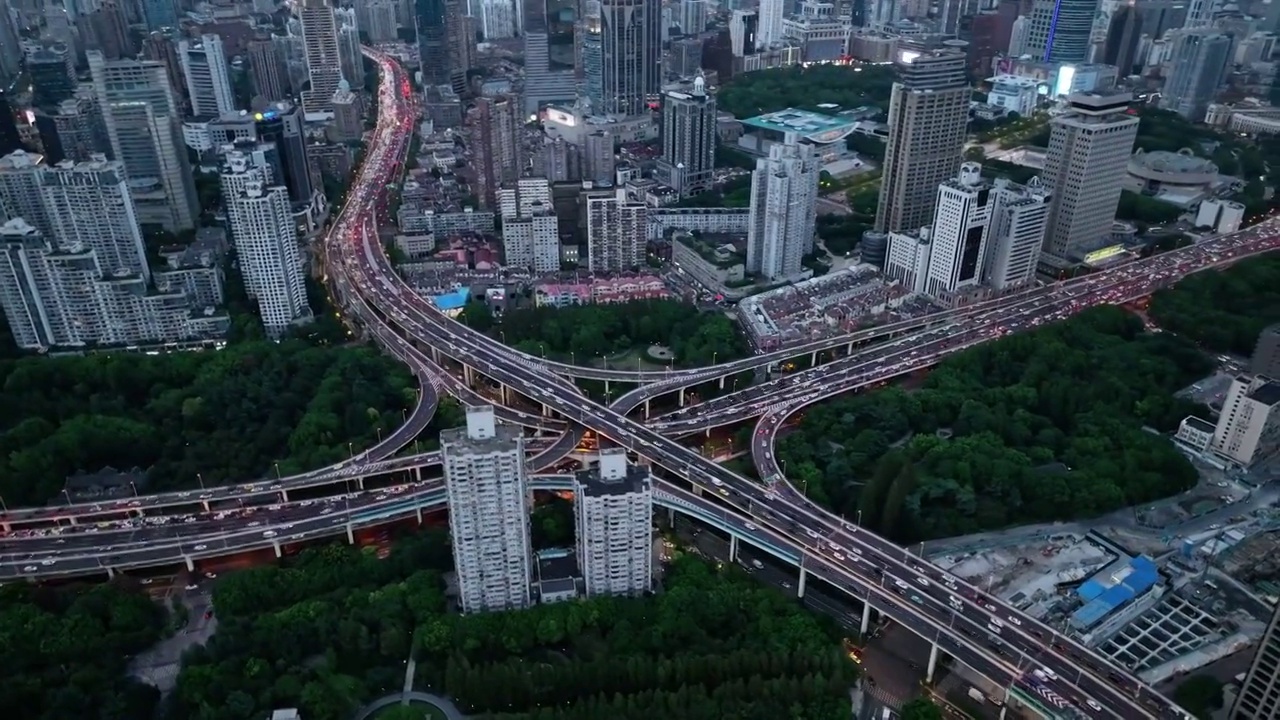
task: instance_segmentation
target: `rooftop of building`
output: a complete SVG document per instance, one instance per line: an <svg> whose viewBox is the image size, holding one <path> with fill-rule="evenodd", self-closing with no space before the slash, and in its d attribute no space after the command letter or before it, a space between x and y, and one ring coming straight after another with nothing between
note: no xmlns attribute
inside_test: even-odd
<svg viewBox="0 0 1280 720"><path fill-rule="evenodd" d="M1253 390L1248 396L1251 400L1270 407L1280 403L1280 382L1269 380L1264 384Z"/></svg>
<svg viewBox="0 0 1280 720"><path fill-rule="evenodd" d="M500 452L512 449L522 438L521 428L515 426L495 423L494 436L481 438L474 438L468 435L468 429L464 427L440 431L440 443L442 447L447 445L450 453L477 453Z"/></svg>
<svg viewBox="0 0 1280 720"><path fill-rule="evenodd" d="M846 136L856 128L858 121L792 108L782 110L743 120L744 125L779 133L795 133L810 141L822 143L833 142Z"/></svg>
<svg viewBox="0 0 1280 720"><path fill-rule="evenodd" d="M1077 595L1085 604L1072 615L1071 623L1077 628L1086 629L1095 625L1115 610L1151 589L1160 579L1158 568L1150 558L1141 556L1130 558L1122 558L1097 574L1078 588Z"/></svg>
<svg viewBox="0 0 1280 720"><path fill-rule="evenodd" d="M643 491L649 482L650 473L647 467L635 465L628 465L626 472L622 477L610 479L603 478L599 469L595 468L578 471L575 475L577 484L585 496L596 497L624 495Z"/></svg>
<svg viewBox="0 0 1280 720"><path fill-rule="evenodd" d="M1189 416L1183 420L1186 425L1197 431L1207 433L1213 433L1216 429L1215 425L1198 417L1193 416Z"/></svg>
<svg viewBox="0 0 1280 720"><path fill-rule="evenodd" d="M576 580L581 575L575 552L564 550L554 549L539 552L536 557L537 576L541 592L546 593L568 592L576 589Z"/></svg>

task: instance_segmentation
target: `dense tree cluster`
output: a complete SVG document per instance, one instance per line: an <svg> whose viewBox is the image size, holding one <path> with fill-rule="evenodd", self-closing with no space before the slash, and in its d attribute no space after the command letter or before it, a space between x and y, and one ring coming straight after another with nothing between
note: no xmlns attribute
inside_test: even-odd
<svg viewBox="0 0 1280 720"><path fill-rule="evenodd" d="M67 475L111 466L122 470L137 467L147 471L149 491L196 486L198 474L206 485L254 479L273 473L276 461L285 474L339 461L351 451L375 443L379 431L386 435L402 422L403 412L416 405L417 391L412 377L394 361L365 348L319 348L297 341L236 344L218 352L163 354L98 354L54 358L32 357L0 362L0 494L9 505L42 504L60 493Z"/></svg>
<svg viewBox="0 0 1280 720"><path fill-rule="evenodd" d="M1266 326L1280 321L1280 254L1274 253L1241 262L1220 272L1197 273L1179 282L1175 287L1157 292L1152 298L1149 309L1150 317L1163 328L1183 335L1215 353L1228 352L1246 356L1251 354L1261 332Z"/></svg>
<svg viewBox="0 0 1280 720"><path fill-rule="evenodd" d="M540 502L530 515L532 544L536 550L571 547L575 537L575 526L574 507L572 501L554 496Z"/></svg>
<svg viewBox="0 0 1280 720"><path fill-rule="evenodd" d="M1181 707L1192 713L1197 718L1207 720L1213 715L1214 711L1221 709L1224 703L1223 689L1224 685L1221 681L1210 675L1201 674L1192 676L1184 680L1175 688L1172 696L1174 701Z"/></svg>
<svg viewBox="0 0 1280 720"><path fill-rule="evenodd" d="M847 690L856 669L839 653L838 629L826 619L810 615L777 591L758 585L732 566L719 572L695 558L679 558L668 570L662 594L647 598L604 598L535 607L524 611L463 616L446 611L441 572L450 566L449 538L440 530L396 543L388 559L342 545L307 550L281 567L263 567L220 578L213 600L221 623L207 646L190 651L162 716L172 720L235 720L266 715L272 707L299 707L304 718L346 719L360 704L401 688L406 661L412 652L417 660L417 687L456 697L460 706L473 713L537 714L540 708L560 707L568 718L615 702L627 717L646 708L677 708L676 717L711 717L709 709L764 704L778 717L837 718L831 708L847 707Z"/></svg>
<svg viewBox="0 0 1280 720"><path fill-rule="evenodd" d="M1210 362L1189 343L1169 333L1146 334L1139 319L1118 308L1103 307L1051 326L1002 338L947 359L931 372L921 391L892 389L843 397L807 411L797 431L781 439L778 450L788 476L819 502L903 541L958 535L1015 524L1087 517L1183 491L1197 480L1195 471L1167 438L1143 429L1172 430L1181 418L1201 408L1171 394L1209 370Z"/></svg>
<svg viewBox="0 0 1280 720"><path fill-rule="evenodd" d="M5 682L0 684L0 707L4 707L6 720L63 720L74 717L89 720L133 720L152 716L160 693L127 677L128 660L160 639L165 623L165 613L144 594L111 584L82 589L61 589L12 584L0 590L0 659L5 669Z"/></svg>
<svg viewBox="0 0 1280 720"><path fill-rule="evenodd" d="M943 716L941 709L936 704L926 697L918 697L904 704L901 710L901 720L942 720Z"/></svg>
<svg viewBox="0 0 1280 720"><path fill-rule="evenodd" d="M822 104L834 104L845 110L866 106L875 106L886 112L894 77L893 67L884 65L871 65L854 67L834 65L812 65L772 69L740 74L720 88L716 97L718 108L743 119L792 107L818 112L831 112L818 106Z"/></svg>
<svg viewBox="0 0 1280 720"><path fill-rule="evenodd" d="M666 346L675 353L675 364L688 367L706 365L742 357L748 350L746 340L738 331L733 321L720 312L699 312L688 304L674 300L646 300L616 304L599 304L557 308L525 308L508 311L501 323L493 327L490 334L527 353L560 357L585 365L594 359L634 349L642 351L654 344Z"/></svg>

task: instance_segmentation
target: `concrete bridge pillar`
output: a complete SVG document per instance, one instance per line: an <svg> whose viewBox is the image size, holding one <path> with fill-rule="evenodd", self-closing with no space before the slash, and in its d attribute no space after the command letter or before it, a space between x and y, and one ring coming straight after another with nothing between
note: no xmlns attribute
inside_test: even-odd
<svg viewBox="0 0 1280 720"><path fill-rule="evenodd" d="M684 408L686 397L686 387L681 387L679 391L679 406Z"/></svg>
<svg viewBox="0 0 1280 720"><path fill-rule="evenodd" d="M116 571L111 567L109 566L105 568L109 579L114 579L116 575Z"/></svg>
<svg viewBox="0 0 1280 720"><path fill-rule="evenodd" d="M868 600L864 604L860 627L860 637L865 641L869 628L872 608Z"/></svg>
<svg viewBox="0 0 1280 720"><path fill-rule="evenodd" d="M500 395L501 401L504 406L510 406L509 391L509 387L505 384L500 384Z"/></svg>
<svg viewBox="0 0 1280 720"><path fill-rule="evenodd" d="M553 413L552 409L548 405L544 404L542 406L542 417L552 417Z"/></svg>
<svg viewBox="0 0 1280 720"><path fill-rule="evenodd" d="M611 387L609 379L604 379L604 385L605 397L607 401L611 396Z"/></svg>
<svg viewBox="0 0 1280 720"><path fill-rule="evenodd" d="M721 376L719 379L719 390L724 391L726 382L728 376Z"/></svg>
<svg viewBox="0 0 1280 720"><path fill-rule="evenodd" d="M422 526L423 522L423 515L421 503L415 507L417 524Z"/></svg>
<svg viewBox="0 0 1280 720"><path fill-rule="evenodd" d="M281 489L279 492L282 502L288 503L289 499L288 493L286 489Z"/></svg>
<svg viewBox="0 0 1280 720"><path fill-rule="evenodd" d="M675 525L676 513L674 508L669 507L667 510L667 517L668 523L673 529Z"/></svg>
<svg viewBox="0 0 1280 720"><path fill-rule="evenodd" d="M421 483L422 481L422 472L421 474L422 466L414 466L413 470L414 472L416 482Z"/></svg>
<svg viewBox="0 0 1280 720"><path fill-rule="evenodd" d="M355 544L354 531L353 526L349 521L345 527L347 539L350 544Z"/></svg>
<svg viewBox="0 0 1280 720"><path fill-rule="evenodd" d="M211 511L210 504L206 499L200 502L203 512L208 513Z"/></svg>
<svg viewBox="0 0 1280 720"><path fill-rule="evenodd" d="M931 645L931 650L927 668L925 682L932 685L940 652L939 646L936 642Z"/></svg>
<svg viewBox="0 0 1280 720"><path fill-rule="evenodd" d="M464 376L464 380L468 386L472 385L474 381L474 371L470 365L463 365Z"/></svg>
<svg viewBox="0 0 1280 720"><path fill-rule="evenodd" d="M738 554L738 549L739 541L737 535L731 535L730 541L729 560L731 562L736 562Z"/></svg>
<svg viewBox="0 0 1280 720"><path fill-rule="evenodd" d="M818 355L818 351L813 351L811 355L811 367L816 367Z"/></svg>
<svg viewBox="0 0 1280 720"><path fill-rule="evenodd" d="M854 343L851 341L846 347L846 356L852 356L854 349Z"/></svg>
<svg viewBox="0 0 1280 720"><path fill-rule="evenodd" d="M282 557L282 549L280 544L277 540L273 540L272 545L275 555L278 559Z"/></svg>
<svg viewBox="0 0 1280 720"><path fill-rule="evenodd" d="M799 574L799 580L797 586L797 598L803 598L805 593L807 574L806 570L801 566Z"/></svg>
<svg viewBox="0 0 1280 720"><path fill-rule="evenodd" d="M643 406L644 408L644 419L647 420L650 418L650 399L646 399Z"/></svg>
<svg viewBox="0 0 1280 720"><path fill-rule="evenodd" d="M195 567L193 559L189 556L184 555L183 558L188 571L189 572L195 572Z"/></svg>

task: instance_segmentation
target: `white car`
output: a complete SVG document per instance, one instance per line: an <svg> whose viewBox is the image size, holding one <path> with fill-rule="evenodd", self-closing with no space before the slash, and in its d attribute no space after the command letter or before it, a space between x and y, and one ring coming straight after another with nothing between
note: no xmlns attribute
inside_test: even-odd
<svg viewBox="0 0 1280 720"><path fill-rule="evenodd" d="M1102 706L1094 700L1090 699L1086 699L1086 704L1088 707L1096 712L1102 712L1103 710Z"/></svg>
<svg viewBox="0 0 1280 720"><path fill-rule="evenodd" d="M275 537L278 533L273 530L269 530L262 533L263 538L271 538Z"/></svg>
<svg viewBox="0 0 1280 720"><path fill-rule="evenodd" d="M1019 619L1013 616L1008 616L1008 621L1018 626L1022 624Z"/></svg>
<svg viewBox="0 0 1280 720"><path fill-rule="evenodd" d="M1051 680L1058 680L1057 674L1053 671L1047 668L1041 668L1040 671Z"/></svg>
<svg viewBox="0 0 1280 720"><path fill-rule="evenodd" d="M843 561L845 558L842 554L837 552L838 553L833 553L832 557L836 560L839 561Z"/></svg>
<svg viewBox="0 0 1280 720"><path fill-rule="evenodd" d="M748 522L744 524L744 528L748 531L752 531L753 532L759 529L755 524Z"/></svg>
<svg viewBox="0 0 1280 720"><path fill-rule="evenodd" d="M193 549L198 552L198 551L202 551L206 550L208 546L205 544L199 544L193 547Z"/></svg>
<svg viewBox="0 0 1280 720"><path fill-rule="evenodd" d="M28 573L33 573L38 571L38 567L30 565L23 567L23 572Z"/></svg>
<svg viewBox="0 0 1280 720"><path fill-rule="evenodd" d="M41 565L46 566L51 566L58 562L54 559L46 559L41 562Z"/></svg>

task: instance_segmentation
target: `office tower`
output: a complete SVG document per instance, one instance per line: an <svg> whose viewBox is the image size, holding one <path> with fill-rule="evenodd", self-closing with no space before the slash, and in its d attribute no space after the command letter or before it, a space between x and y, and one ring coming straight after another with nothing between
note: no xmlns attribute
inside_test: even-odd
<svg viewBox="0 0 1280 720"><path fill-rule="evenodd" d="M361 19L371 42L377 43L395 41L398 36L398 26L396 17L397 7L395 0L372 0L363 5L365 17Z"/></svg>
<svg viewBox="0 0 1280 720"><path fill-rule="evenodd" d="M466 409L466 428L441 431L440 442L450 520L450 529L460 604L464 613L523 608L531 602L532 553L529 523L530 502L522 436L518 428L495 425L493 406L473 406Z"/></svg>
<svg viewBox="0 0 1280 720"><path fill-rule="evenodd" d="M1194 123L1203 121L1208 106L1215 98L1231 58L1233 41L1230 36L1208 29L1188 29L1171 32L1169 58L1170 71L1165 83L1161 98L1161 107L1175 112Z"/></svg>
<svg viewBox="0 0 1280 720"><path fill-rule="evenodd" d="M642 594L651 590L653 549L651 475L646 467L628 465L626 451L620 448L600 450L598 468L580 471L575 476L574 487L577 557L583 578L587 597Z"/></svg>
<svg viewBox="0 0 1280 720"><path fill-rule="evenodd" d="M198 41L180 40L178 51L189 96L191 114L196 117L215 117L236 110L229 76L228 67L221 38L217 35L205 34Z"/></svg>
<svg viewBox="0 0 1280 720"><path fill-rule="evenodd" d="M37 47L26 54L26 68L31 82L33 106L43 108L54 107L73 96L77 86L67 46L60 43L52 43L46 47Z"/></svg>
<svg viewBox="0 0 1280 720"><path fill-rule="evenodd" d="M346 80L343 80L332 101L334 112L334 123L330 127L330 139L336 142L345 142L358 140L362 137L364 128L363 124L362 105L358 96L350 90Z"/></svg>
<svg viewBox="0 0 1280 720"><path fill-rule="evenodd" d="M893 232L887 233L883 273L888 278L896 281L913 294L925 294L932 249L931 237L932 227L924 226L915 231Z"/></svg>
<svg viewBox="0 0 1280 720"><path fill-rule="evenodd" d="M919 50L903 47L896 60L897 79L892 86L888 121L888 136L875 227L876 231L893 232L914 230L931 223L937 186L956 176L966 135L971 89L965 77L965 54L951 49Z"/></svg>
<svg viewBox="0 0 1280 720"><path fill-rule="evenodd" d="M337 26L339 51L342 75L351 87L363 87L364 83L363 58L359 36L360 29L357 23L356 10L349 8L338 8L334 10Z"/></svg>
<svg viewBox="0 0 1280 720"><path fill-rule="evenodd" d="M259 98L268 102L274 102L290 98L291 92L286 69L274 42L269 38L259 38L249 42L248 49L251 76L255 95Z"/></svg>
<svg viewBox="0 0 1280 720"><path fill-rule="evenodd" d="M697 77L690 92L670 91L664 94L661 121L662 155L657 163L656 177L674 190L683 198L707 191L712 187L717 137L717 114L715 97L707 92L703 78Z"/></svg>
<svg viewBox="0 0 1280 720"><path fill-rule="evenodd" d="M178 24L177 19L177 10L174 0L142 0L142 8L146 26L148 30L155 31L165 28L176 28Z"/></svg>
<svg viewBox="0 0 1280 720"><path fill-rule="evenodd" d="M546 178L522 178L512 187L506 187L499 191L499 207L501 215L505 265L526 268L538 273L554 273L560 270L559 242L557 218L552 204L550 185Z"/></svg>
<svg viewBox="0 0 1280 720"><path fill-rule="evenodd" d="M1044 252L1059 259L1065 259L1088 251L1110 231L1125 179L1134 141L1138 133L1139 118L1127 113L1131 95L1076 94L1069 97L1070 111L1051 119L1051 132L1042 179L1052 195Z"/></svg>
<svg viewBox="0 0 1280 720"><path fill-rule="evenodd" d="M705 32L707 26L708 0L680 0L679 24L683 34L687 36L696 36Z"/></svg>
<svg viewBox="0 0 1280 720"><path fill-rule="evenodd" d="M702 66L702 59L703 39L695 37L689 37L676 40L671 43L668 58L668 72L680 78L693 78L701 74Z"/></svg>
<svg viewBox="0 0 1280 720"><path fill-rule="evenodd" d="M965 287L976 285L982 277L982 263L986 255L987 226L991 216L992 196L990 186L982 180L980 163L967 162L962 165L956 178L940 184L937 190L938 196L931 233L931 250L927 276L925 280L925 293L934 297L944 297Z"/></svg>
<svg viewBox="0 0 1280 720"><path fill-rule="evenodd" d="M785 143L771 145L769 157L758 159L752 176L750 214L748 229L746 270L769 280L785 279L798 274L803 268L803 257L813 251L816 216L816 204L821 163L812 145L798 142L790 135Z"/></svg>
<svg viewBox="0 0 1280 720"><path fill-rule="evenodd" d="M755 11L735 10L731 17L729 27L732 54L736 57L743 57L755 54L758 46L758 30L759 20L758 15Z"/></svg>
<svg viewBox="0 0 1280 720"><path fill-rule="evenodd" d="M518 99L507 95L477 98L475 105L468 113L468 120L477 171L477 194L483 207L490 210L496 206L496 193L499 187L516 182L523 166L520 154L521 147Z"/></svg>
<svg viewBox="0 0 1280 720"><path fill-rule="evenodd" d="M449 64L451 84L455 93L460 95L467 94L468 88L467 72L473 68L476 52L476 40L473 19L466 14L465 0L445 0L445 11L446 25L450 30L448 41Z"/></svg>
<svg viewBox="0 0 1280 720"><path fill-rule="evenodd" d="M517 0L476 0L472 4L473 9L479 9L478 18L482 35L486 41L514 38L521 33L523 19L516 5Z"/></svg>
<svg viewBox="0 0 1280 720"><path fill-rule="evenodd" d="M1068 63L1085 63L1089 58L1093 24L1099 10L1099 0L1034 0L1029 20L1024 51L1045 62Z"/></svg>
<svg viewBox="0 0 1280 720"><path fill-rule="evenodd" d="M1251 357L1250 368L1252 373L1269 377L1280 377L1280 324L1275 324L1264 328L1260 334Z"/></svg>
<svg viewBox="0 0 1280 720"><path fill-rule="evenodd" d="M1221 410L1210 447L1213 451L1243 468L1271 457L1280 449L1280 384L1266 376L1241 375L1233 380Z"/></svg>
<svg viewBox="0 0 1280 720"><path fill-rule="evenodd" d="M331 101L342 77L342 55L339 44L337 20L332 6L325 0L300 0L296 8L300 22L308 78L310 82L310 88L302 93L302 104L305 113L327 113L332 111Z"/></svg>
<svg viewBox="0 0 1280 720"><path fill-rule="evenodd" d="M446 0L416 0L415 20L420 57L420 69L424 86L445 85L449 84L451 79L450 44L450 28L447 21Z"/></svg>
<svg viewBox="0 0 1280 720"><path fill-rule="evenodd" d="M279 157L280 169L283 184L287 187L291 201L295 204L305 204L311 202L314 192L309 169L307 141L304 132L304 117L299 107L286 103L277 103L259 113L254 114L254 131L258 141L273 144ZM282 182L278 177L274 182Z"/></svg>
<svg viewBox="0 0 1280 720"><path fill-rule="evenodd" d="M10 102L7 92L0 90L0 155L4 155L24 148L21 136L17 127L14 110Z"/></svg>
<svg viewBox="0 0 1280 720"><path fill-rule="evenodd" d="M938 25L938 31L944 35L953 36L959 34L962 18L971 17L979 13L983 8L984 3L977 0L941 0L940 15Z"/></svg>
<svg viewBox="0 0 1280 720"><path fill-rule="evenodd" d="M194 227L197 214L197 202L193 179L181 133L177 104L169 84L164 65L160 62L131 60L108 61L98 52L88 52L89 63L98 102L114 158L123 162L129 178L140 223L160 226L175 233Z"/></svg>
<svg viewBox="0 0 1280 720"><path fill-rule="evenodd" d="M1151 39L1162 38L1168 30L1183 27L1187 17L1187 5L1180 0L1127 0L1112 14L1103 45L1102 63L1118 66L1120 78L1141 72L1139 51L1140 43L1147 42Z"/></svg>
<svg viewBox="0 0 1280 720"><path fill-rule="evenodd" d="M984 283L999 292L1026 286L1034 281L1037 263L1047 228L1050 195L1037 176L1033 178L1025 185L1017 185L1003 178L995 180L993 192L994 197L987 242L987 259L985 263Z"/></svg>
<svg viewBox="0 0 1280 720"><path fill-rule="evenodd" d="M758 10L758 23L757 47L766 47L782 39L783 35L783 28L784 4L783 0L760 0Z"/></svg>
<svg viewBox="0 0 1280 720"><path fill-rule="evenodd" d="M269 337L279 337L291 326L311 320L311 311L307 303L302 260L287 191L283 184L274 184L264 168L254 165L250 157L244 153L233 151L225 154L221 177L228 226L249 297L256 300L261 321Z"/></svg>
<svg viewBox="0 0 1280 720"><path fill-rule="evenodd" d="M588 268L594 272L625 272L644 265L647 235L647 206L643 203L629 200L624 190L619 187L613 196L591 197L587 199Z"/></svg>
<svg viewBox="0 0 1280 720"><path fill-rule="evenodd" d="M0 0L0 86L8 88L22 70L23 52L14 18L7 0Z"/></svg>
<svg viewBox="0 0 1280 720"><path fill-rule="evenodd" d="M188 95L184 73L178 50L178 40L165 32L152 32L143 41L142 54L144 59L160 62L164 66L169 85L174 96L182 104L187 103Z"/></svg>
<svg viewBox="0 0 1280 720"><path fill-rule="evenodd" d="M1263 635L1259 641L1251 664L1228 716L1228 720L1271 720L1280 714L1280 606L1277 606Z"/></svg>
<svg viewBox="0 0 1280 720"><path fill-rule="evenodd" d="M607 130L599 129L587 134L584 139L583 179L597 185L612 185L615 181L616 156L615 151L615 139L612 133Z"/></svg>
<svg viewBox="0 0 1280 720"><path fill-rule="evenodd" d="M660 3L653 0L601 0L586 5L582 57L586 96L595 115L638 116L647 113L647 99L658 94L661 68Z"/></svg>
<svg viewBox="0 0 1280 720"><path fill-rule="evenodd" d="M571 103L576 97L574 32L577 3L572 0L523 0L525 68L524 112L532 114L544 105L560 102Z"/></svg>
<svg viewBox="0 0 1280 720"><path fill-rule="evenodd" d="M884 30L899 20L899 4L893 0L866 0L865 21L866 27L878 30Z"/></svg>
<svg viewBox="0 0 1280 720"><path fill-rule="evenodd" d="M133 57L136 53L129 31L124 9L113 0L101 0L96 9L88 13L79 15L76 24L80 29L86 51L98 50L109 60Z"/></svg>

